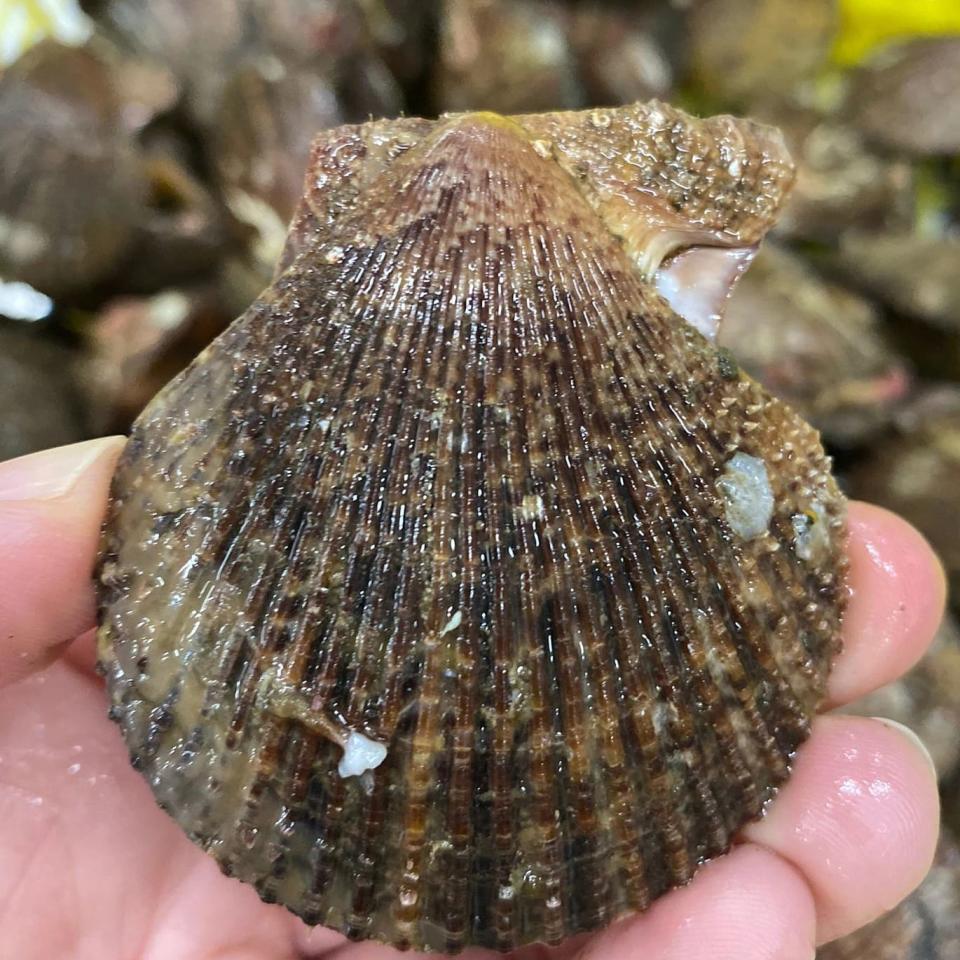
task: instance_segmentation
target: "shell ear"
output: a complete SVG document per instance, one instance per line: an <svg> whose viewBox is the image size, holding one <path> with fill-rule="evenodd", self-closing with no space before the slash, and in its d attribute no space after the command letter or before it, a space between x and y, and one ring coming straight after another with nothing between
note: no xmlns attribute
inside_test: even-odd
<svg viewBox="0 0 960 960"><path fill-rule="evenodd" d="M658 291L670 305L673 310L709 340L715 342L727 302L737 283L752 262L758 250L758 244L744 247L724 247L697 246L681 251L662 264L656 273L655 282Z"/></svg>
<svg viewBox="0 0 960 960"><path fill-rule="evenodd" d="M421 140L434 125L433 121L416 118L402 118L349 126L343 126L320 132L313 141L305 178L303 195L293 215L289 233L275 273L274 279L287 270L302 250L309 249L313 252L333 242L337 222L352 210L367 185L378 176L396 159Z"/></svg>
<svg viewBox="0 0 960 960"><path fill-rule="evenodd" d="M690 246L748 247L757 244L773 224L794 178L794 167L780 133L772 127L724 115L702 120L654 100L625 107L573 113L554 113L517 118L544 153L546 149L569 174L611 231L622 239L630 256L647 279L653 278L665 257Z"/></svg>

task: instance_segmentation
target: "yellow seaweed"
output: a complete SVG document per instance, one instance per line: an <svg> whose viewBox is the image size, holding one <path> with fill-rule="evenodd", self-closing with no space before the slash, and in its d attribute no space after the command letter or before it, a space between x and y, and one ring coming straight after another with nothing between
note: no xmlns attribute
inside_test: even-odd
<svg viewBox="0 0 960 960"><path fill-rule="evenodd" d="M841 65L848 66L858 63L878 48L891 41L918 36L934 36L960 34L960 2L952 0L841 0L841 25L833 53L834 60Z"/></svg>

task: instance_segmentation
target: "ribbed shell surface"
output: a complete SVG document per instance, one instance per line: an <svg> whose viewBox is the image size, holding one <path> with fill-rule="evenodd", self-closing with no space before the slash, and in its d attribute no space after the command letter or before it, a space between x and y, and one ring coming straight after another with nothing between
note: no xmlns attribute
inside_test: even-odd
<svg viewBox="0 0 960 960"><path fill-rule="evenodd" d="M273 286L148 407L136 424L117 471L100 568L100 655L115 719L159 802L229 872L313 923L407 947L453 952L473 943L502 950L599 928L688 879L769 801L805 736L838 646L843 586L843 506L815 432L670 310L577 181L528 123L470 114L433 123L413 120L337 130L320 143L284 267ZM731 526L722 478L737 453L763 462L774 504L765 530L747 539ZM386 747L386 758L359 777L337 771L352 731Z"/></svg>

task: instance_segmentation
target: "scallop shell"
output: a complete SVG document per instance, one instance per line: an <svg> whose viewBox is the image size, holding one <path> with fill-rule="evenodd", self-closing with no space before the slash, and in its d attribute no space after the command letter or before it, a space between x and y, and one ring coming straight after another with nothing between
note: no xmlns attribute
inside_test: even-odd
<svg viewBox="0 0 960 960"><path fill-rule="evenodd" d="M357 937L452 953L472 944L504 950L598 928L685 882L773 797L823 695L844 602L843 505L815 431L738 370L734 362L670 309L652 281L662 257L692 243L754 245L771 223L792 175L781 140L769 129L726 117L700 121L656 103L612 110L520 117L474 114L346 127L320 134L280 274L259 300L154 400L137 422L117 470L100 567L100 654L116 721L159 802L228 871L306 919Z"/></svg>

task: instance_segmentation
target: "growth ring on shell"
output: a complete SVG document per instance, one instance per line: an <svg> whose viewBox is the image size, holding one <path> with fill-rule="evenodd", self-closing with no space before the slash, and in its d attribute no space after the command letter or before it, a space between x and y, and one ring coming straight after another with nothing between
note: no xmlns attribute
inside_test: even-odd
<svg viewBox="0 0 960 960"><path fill-rule="evenodd" d="M741 372L657 292L657 277L685 248L749 249L770 226L793 174L781 142L770 129L725 117L699 121L655 102L618 109L506 119L485 114L380 122L332 130L318 136L303 198L274 284L142 413L117 468L99 571L101 664L122 736L160 803L228 871L311 922L406 947L454 952L472 943L504 950L598 928L686 881L770 800L806 734L838 645L843 599L843 504L815 431Z"/></svg>

